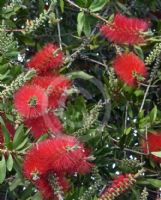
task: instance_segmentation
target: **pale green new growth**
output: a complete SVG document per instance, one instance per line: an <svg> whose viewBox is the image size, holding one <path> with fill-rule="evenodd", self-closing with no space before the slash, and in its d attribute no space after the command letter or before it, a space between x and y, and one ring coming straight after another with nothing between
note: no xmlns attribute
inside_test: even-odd
<svg viewBox="0 0 161 200"><path fill-rule="evenodd" d="M140 200L147 200L148 199L148 195L147 188L145 187L142 192L141 195Z"/></svg>
<svg viewBox="0 0 161 200"><path fill-rule="evenodd" d="M44 12L39 15L39 17L38 17L34 20L27 20L25 30L26 33L30 33L36 30L38 29L36 28L38 28L42 25L43 25L45 21L49 18L49 17L48 13L45 9Z"/></svg>
<svg viewBox="0 0 161 200"><path fill-rule="evenodd" d="M75 134L80 135L84 133L92 127L98 119L98 118L100 111L103 107L103 104L100 100L90 111L90 112L84 115L84 120L82 124L83 124L83 127L77 131L76 130Z"/></svg>
<svg viewBox="0 0 161 200"><path fill-rule="evenodd" d="M159 44L156 44L154 48L150 53L145 60L145 64L147 65L151 65L160 54L161 52L161 43L157 43Z"/></svg>
<svg viewBox="0 0 161 200"><path fill-rule="evenodd" d="M14 81L1 92L0 93L0 97L4 102L4 100L9 98L13 96L12 95L16 92L15 91L18 89L25 83L31 79L36 73L36 71L32 69L33 70L29 70L26 74L24 73L20 74Z"/></svg>
<svg viewBox="0 0 161 200"><path fill-rule="evenodd" d="M16 49L16 43L13 39L13 35L12 34L8 34L5 32L4 31L0 31L0 55L6 56L4 55L9 52L9 54L11 50Z"/></svg>
<svg viewBox="0 0 161 200"><path fill-rule="evenodd" d="M79 197L79 200L88 200L93 199L93 197L97 192L99 188L103 186L103 181L99 173L99 171L97 167L94 167L92 172L93 182L95 182L91 184L89 188L85 191L81 197Z"/></svg>

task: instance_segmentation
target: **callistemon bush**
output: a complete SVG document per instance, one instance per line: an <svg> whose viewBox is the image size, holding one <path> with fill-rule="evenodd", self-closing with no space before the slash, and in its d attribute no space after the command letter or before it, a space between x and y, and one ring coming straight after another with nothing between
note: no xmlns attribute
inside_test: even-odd
<svg viewBox="0 0 161 200"><path fill-rule="evenodd" d="M159 12L161 8L159 1L120 0L116 1L104 0L76 0L46 1L12 0L8 1L0 0L0 19L1 23L0 32L0 200L134 200L159 200L161 196L161 109L161 31L160 24L161 17Z"/></svg>
<svg viewBox="0 0 161 200"><path fill-rule="evenodd" d="M115 15L113 21L101 26L100 29L101 33L110 41L119 44L130 44L134 45L135 44L144 43L145 41L144 35L143 32L147 31L149 27L149 25L147 21L141 19L135 18L127 17L119 13Z"/></svg>

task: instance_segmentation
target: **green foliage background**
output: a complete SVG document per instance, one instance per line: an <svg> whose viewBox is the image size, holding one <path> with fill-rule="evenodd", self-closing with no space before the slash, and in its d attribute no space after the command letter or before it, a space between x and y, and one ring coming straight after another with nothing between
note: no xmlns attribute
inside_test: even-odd
<svg viewBox="0 0 161 200"><path fill-rule="evenodd" d="M160 0L77 0L73 1L78 7L72 6L67 0L0 0L0 19L1 23L0 32L0 85L1 92L0 95L0 112L5 112L8 119L12 122L16 123L16 132L12 143L10 140L8 131L2 118L0 118L0 122L5 138L5 148L0 150L0 199L5 200L40 200L41 196L35 189L32 184L25 180L22 174L21 165L24 154L32 142L31 138L13 109L13 101L12 96L17 87L34 75L34 71L26 76L26 79L14 84L10 92L8 89L16 78L22 73L26 74L25 62L46 43L51 42L58 43L63 49L65 56L64 65L60 72L70 77L74 82L76 91L72 91L66 107L56 112L61 118L67 133L78 136L92 151L95 158L94 162L98 170L86 176L78 176L72 177L71 184L72 186L70 192L66 194L65 200L78 200L97 199L98 196L104 185L108 185L116 174L121 173L136 173L144 166L146 172L140 177L132 188L122 194L118 199L123 200L128 199L132 200L141 199L141 193L146 186L149 200L155 200L159 194L159 189L161 186L161 167L142 153L139 145L141 140L149 130L161 130L161 100L160 96L161 92L160 81L161 77L160 64L160 59L161 47L158 47L156 56L153 54L153 62L148 65L149 75L149 81L137 88L133 88L126 85L116 78L111 66L112 60L115 57L117 48L121 48L122 51L132 50L143 59L147 61L147 57L155 46L160 43L161 21L161 4ZM129 16L145 18L151 22L151 30L149 39L146 45L138 46L123 46L119 47L110 43L101 36L99 32L99 25L104 23L95 16L98 14L103 18L109 20L117 11ZM6 87L8 92L3 94Z"/></svg>

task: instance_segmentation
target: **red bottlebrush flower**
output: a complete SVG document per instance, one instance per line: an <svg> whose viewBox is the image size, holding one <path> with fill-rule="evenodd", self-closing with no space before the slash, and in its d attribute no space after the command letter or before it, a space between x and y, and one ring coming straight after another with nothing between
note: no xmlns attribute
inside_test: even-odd
<svg viewBox="0 0 161 200"><path fill-rule="evenodd" d="M161 151L161 133L159 132L151 132L147 134L147 139L142 140L141 145L141 146L143 150L143 152L148 153L159 151ZM161 158L154 155L150 155L151 158L156 161L160 163L161 162Z"/></svg>
<svg viewBox="0 0 161 200"><path fill-rule="evenodd" d="M20 113L22 117L27 118L34 118L44 114L46 112L48 105L48 98L43 89L38 86L24 85L26 86L23 86L15 93L14 98L14 103L16 110Z"/></svg>
<svg viewBox="0 0 161 200"><path fill-rule="evenodd" d="M57 135L63 131L63 127L59 119L52 113L47 113L49 114L44 114L44 115L34 119L29 119L24 122L27 127L32 129L31 130L31 131L33 138L37 139L44 134L48 133L55 134Z"/></svg>
<svg viewBox="0 0 161 200"><path fill-rule="evenodd" d="M32 147L27 153L24 160L23 165L23 169L25 177L29 179L30 180L34 180L32 181L39 179L40 177L48 172L50 167L49 168L48 159L51 159L45 155L47 151L48 154L48 150L47 147L48 143L46 142L45 141L43 146L41 145L42 143L37 144L37 145Z"/></svg>
<svg viewBox="0 0 161 200"><path fill-rule="evenodd" d="M149 25L146 21L136 18L130 18L125 16L121 14L116 14L112 23L110 24L102 25L100 29L101 33L108 39L112 42L114 42L120 44L125 44L125 43L133 45L134 44L143 43L145 42L143 34L141 32L147 31L149 27Z"/></svg>
<svg viewBox="0 0 161 200"><path fill-rule="evenodd" d="M87 167L85 168L84 166L84 173L90 171L91 167L87 160L87 152L83 145L79 143L79 141L74 137L64 136L66 137L57 138L52 142L51 143L51 144L54 148L53 156L52 157L53 159L50 165L55 172L60 173L60 172L73 173L81 171L79 167L84 164ZM88 170L87 168L88 165ZM76 170L79 169L78 171Z"/></svg>
<svg viewBox="0 0 161 200"><path fill-rule="evenodd" d="M36 53L36 55L32 57L30 61L27 62L27 67L32 68L34 68L39 74L48 71L50 69L58 69L61 65L63 61L63 54L61 50L54 44L50 44L50 43L46 45L45 45L40 51Z"/></svg>
<svg viewBox="0 0 161 200"><path fill-rule="evenodd" d="M49 107L54 108L56 108L60 106L65 103L66 99L67 99L67 95L65 94L65 90L71 87L71 81L65 77L61 75L49 76L40 77L42 76L35 77L32 81L32 83L41 87L45 89L45 90L48 95Z"/></svg>
<svg viewBox="0 0 161 200"><path fill-rule="evenodd" d="M87 162L87 159L88 161L91 154L91 151L89 149L85 149L83 157L84 157L84 158L79 165L80 166L76 166L75 172L79 173L80 174L86 174L91 172L91 170L94 166L94 164L90 162Z"/></svg>
<svg viewBox="0 0 161 200"><path fill-rule="evenodd" d="M47 172L52 170L57 173L74 173L82 163L82 160L84 165L85 163L85 159L87 163L88 162L86 157L87 155L86 150L80 142L74 137L66 136L63 136L52 139L49 139L41 142L29 150L27 154L26 155L23 166L25 176L29 179L33 179L38 176L38 177L42 175L42 174L46 174ZM91 167L90 164L89 167Z"/></svg>
<svg viewBox="0 0 161 200"><path fill-rule="evenodd" d="M116 73L120 78L122 80L127 84L132 86L136 85L137 81L136 75L146 77L147 75L147 70L143 61L137 56L133 53L132 52L130 53L125 53L121 55L118 55L113 62L114 69Z"/></svg>
<svg viewBox="0 0 161 200"><path fill-rule="evenodd" d="M132 185L134 184L132 183L135 183L134 175L128 174L124 174L126 175L120 175L116 176L116 177L113 181L111 185L112 186L107 187L101 195L99 199L100 200L112 199L110 198L112 197L116 197L118 196L126 190Z"/></svg>

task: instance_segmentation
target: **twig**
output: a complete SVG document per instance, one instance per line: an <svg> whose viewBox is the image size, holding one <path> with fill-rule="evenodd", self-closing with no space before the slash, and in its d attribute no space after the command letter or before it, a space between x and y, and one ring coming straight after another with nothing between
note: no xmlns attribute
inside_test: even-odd
<svg viewBox="0 0 161 200"><path fill-rule="evenodd" d="M89 10L85 8L83 8L79 6L70 0L64 0L67 2L72 6L75 6L73 7L80 9L78 10L83 11L96 18L106 23L107 24L109 24L109 22L105 19L99 15L95 13L94 13Z"/></svg>
<svg viewBox="0 0 161 200"><path fill-rule="evenodd" d="M152 80L154 79L151 78L147 87L143 98L142 103L140 107L139 112L141 112L144 106L145 102L147 96L152 83Z"/></svg>
<svg viewBox="0 0 161 200"><path fill-rule="evenodd" d="M57 28L59 41L59 45L61 50L62 50L62 42L61 35L60 24L60 20L58 20L57 24ZM59 19L59 15L57 7L56 9L56 14Z"/></svg>
<svg viewBox="0 0 161 200"><path fill-rule="evenodd" d="M146 134L145 132L146 136L145 134L146 139L146 143L147 153L148 155L150 153L149 148L148 137L147 124L146 127Z"/></svg>
<svg viewBox="0 0 161 200"><path fill-rule="evenodd" d="M107 66L107 65L96 60L95 60L83 55L80 55L81 58L88 61L95 63L106 68Z"/></svg>
<svg viewBox="0 0 161 200"><path fill-rule="evenodd" d="M122 150L130 152L141 155L147 155L145 156L149 155L149 154L138 151L126 148L125 148Z"/></svg>
<svg viewBox="0 0 161 200"><path fill-rule="evenodd" d="M24 32L26 30L24 29L4 29L0 28L0 32Z"/></svg>
<svg viewBox="0 0 161 200"><path fill-rule="evenodd" d="M145 102L146 99L150 88L152 84L152 82L155 76L159 66L160 60L160 55L159 55L156 60L155 65L154 63L154 68L150 75L151 79L150 77L149 83L145 92L141 106L139 111L140 113L143 109Z"/></svg>
<svg viewBox="0 0 161 200"><path fill-rule="evenodd" d="M23 156L24 154L25 153L21 153L14 150L2 149L0 149L0 153L4 155L10 155L8 154L15 155L19 155Z"/></svg>
<svg viewBox="0 0 161 200"><path fill-rule="evenodd" d="M147 169L143 168L142 169L138 171L139 172L135 174L134 177L134 178L138 178L141 174L145 172L146 170Z"/></svg>
<svg viewBox="0 0 161 200"><path fill-rule="evenodd" d="M127 102L125 110L125 131L127 127L127 120L128 112L128 108L129 102Z"/></svg>

